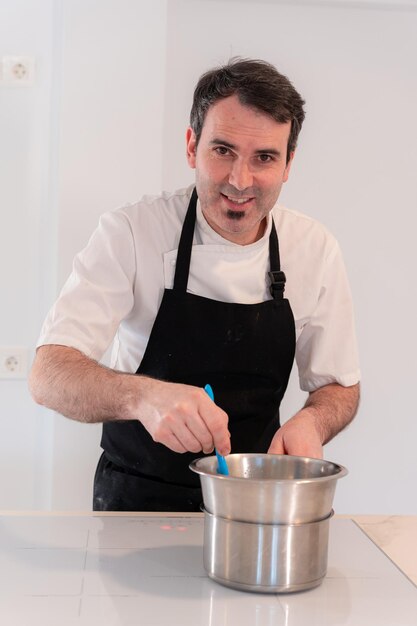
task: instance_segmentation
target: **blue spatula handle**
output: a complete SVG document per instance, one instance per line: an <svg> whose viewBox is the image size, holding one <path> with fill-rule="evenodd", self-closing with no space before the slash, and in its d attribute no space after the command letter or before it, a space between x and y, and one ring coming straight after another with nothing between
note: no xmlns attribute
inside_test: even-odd
<svg viewBox="0 0 417 626"><path fill-rule="evenodd" d="M218 463L218 467L217 470L218 474L227 475L229 475L229 472L227 464L225 457L219 454L216 448L215 451Z"/></svg>
<svg viewBox="0 0 417 626"><path fill-rule="evenodd" d="M227 464L225 457L219 454L217 450L218 449L215 449L215 453L217 458L218 463L218 467L217 472L224 475L229 475L229 472ZM210 385L208 383L204 388L206 392L213 402L214 402L214 394L212 389Z"/></svg>

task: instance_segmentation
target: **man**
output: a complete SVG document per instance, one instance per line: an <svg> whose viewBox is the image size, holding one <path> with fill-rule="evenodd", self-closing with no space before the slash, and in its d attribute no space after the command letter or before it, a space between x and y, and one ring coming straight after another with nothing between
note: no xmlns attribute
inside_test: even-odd
<svg viewBox="0 0 417 626"><path fill-rule="evenodd" d="M95 475L94 510L199 510L201 499L198 478L187 468L191 460L203 454L253 451L322 457L322 446L353 419L359 398L359 373L349 290L339 249L333 237L313 219L276 205L281 187L287 181L304 116L303 101L288 79L266 62L234 59L224 67L205 73L196 87L186 140L188 165L196 171L195 186L142 201L104 215L86 249L76 257L73 272L45 322L31 376L30 387L36 401L80 422L103 422L102 455ZM280 428L279 408L296 355L301 387L310 393L306 405ZM115 336L114 369L108 369L97 363ZM202 389L209 382L215 393L215 404Z"/></svg>

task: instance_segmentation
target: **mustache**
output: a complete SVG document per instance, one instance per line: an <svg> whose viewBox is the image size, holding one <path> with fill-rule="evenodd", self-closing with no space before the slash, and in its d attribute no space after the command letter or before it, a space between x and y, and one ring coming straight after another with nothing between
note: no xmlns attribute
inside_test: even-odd
<svg viewBox="0 0 417 626"><path fill-rule="evenodd" d="M258 194L256 189L252 188L247 188L243 190L238 190L232 186L227 187L219 189L221 193L226 196L230 196L234 198L239 199L251 197L252 198L256 198Z"/></svg>

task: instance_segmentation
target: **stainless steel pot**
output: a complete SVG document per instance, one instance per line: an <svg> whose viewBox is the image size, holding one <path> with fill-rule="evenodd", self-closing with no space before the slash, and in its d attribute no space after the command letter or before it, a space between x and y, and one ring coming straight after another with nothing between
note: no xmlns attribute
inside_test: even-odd
<svg viewBox="0 0 417 626"><path fill-rule="evenodd" d="M236 521L216 516L205 510L204 541L204 567L211 578L224 585L240 590L276 593L300 591L318 586L326 575L327 567L329 524L332 513L326 518L319 521L303 524L259 524Z"/></svg>
<svg viewBox="0 0 417 626"><path fill-rule="evenodd" d="M233 454L226 457L229 470L229 476L217 474L217 460L215 456L201 458L191 462L190 469L200 475L205 510L214 515L231 520L261 524L299 524L320 520L329 516L332 510L336 481L347 474L346 468L328 461L303 457L267 454Z"/></svg>

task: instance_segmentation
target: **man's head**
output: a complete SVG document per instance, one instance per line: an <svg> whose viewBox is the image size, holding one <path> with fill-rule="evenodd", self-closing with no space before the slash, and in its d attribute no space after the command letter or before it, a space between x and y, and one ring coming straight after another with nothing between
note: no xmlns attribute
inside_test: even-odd
<svg viewBox="0 0 417 626"><path fill-rule="evenodd" d="M242 105L255 109L272 117L278 123L292 122L288 141L286 158L288 162L296 147L298 137L305 115L303 108L304 101L286 77L278 72L274 66L262 60L256 60L233 58L225 65L207 72L201 76L195 89L193 103L190 115L190 126L195 134L197 145L199 141L208 109L215 103L221 99L236 95Z"/></svg>

